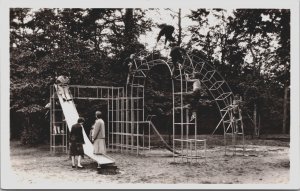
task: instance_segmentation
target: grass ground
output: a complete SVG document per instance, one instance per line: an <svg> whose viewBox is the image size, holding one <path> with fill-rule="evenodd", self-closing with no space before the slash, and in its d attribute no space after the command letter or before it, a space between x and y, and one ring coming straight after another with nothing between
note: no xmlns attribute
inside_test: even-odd
<svg viewBox="0 0 300 191"><path fill-rule="evenodd" d="M151 151L144 152L139 157L135 154L114 152L109 152L108 155L114 158L119 169L119 173L115 175L108 175L98 174L96 168L97 164L86 156L83 162L85 169L80 170L71 168L71 162L67 153L59 153L53 154L49 152L49 145L42 145L35 147L29 147L22 145L17 141L11 141L11 168L18 178L18 182L31 185L47 182L53 185L66 183L75 184L87 184L100 185L104 183L123 184L129 183L132 184L142 183L161 184L177 184L181 183L186 184L265 184L288 183L289 179L289 138L285 136L266 137L263 139L251 139L247 138L246 145L246 152L244 156L240 155L234 156L230 155L224 156L224 147L220 145L222 138L217 136L203 136L203 138L207 138L208 146L206 161L200 158L197 163L189 163L179 160L174 161L172 153L164 149L157 147Z"/></svg>

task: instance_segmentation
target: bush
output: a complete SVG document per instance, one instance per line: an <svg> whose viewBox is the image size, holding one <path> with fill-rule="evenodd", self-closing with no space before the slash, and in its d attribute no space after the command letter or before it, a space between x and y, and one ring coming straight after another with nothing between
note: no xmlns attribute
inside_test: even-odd
<svg viewBox="0 0 300 191"><path fill-rule="evenodd" d="M42 142L41 138L41 134L42 134L40 129L36 129L32 126L30 127L25 127L21 135L21 143L25 145L34 145L38 144Z"/></svg>
<svg viewBox="0 0 300 191"><path fill-rule="evenodd" d="M45 111L43 107L36 105L30 105L32 106L25 107L20 110L16 112L19 113L18 118L11 120L19 121L20 124L22 124L22 131L20 139L22 143L22 144L29 145L35 145L49 140L49 123L50 122L45 119Z"/></svg>

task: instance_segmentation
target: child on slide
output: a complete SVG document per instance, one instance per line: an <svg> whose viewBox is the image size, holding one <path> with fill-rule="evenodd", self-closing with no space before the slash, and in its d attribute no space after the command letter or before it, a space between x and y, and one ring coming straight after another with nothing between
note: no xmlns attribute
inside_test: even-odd
<svg viewBox="0 0 300 191"><path fill-rule="evenodd" d="M57 88L58 94L60 94L62 97L64 102L66 101L70 101L73 99L70 96L69 92L69 88L68 85L70 80L69 77L68 77L66 72L63 72L62 75L58 76L56 79L55 85L56 83L58 87L58 90Z"/></svg>

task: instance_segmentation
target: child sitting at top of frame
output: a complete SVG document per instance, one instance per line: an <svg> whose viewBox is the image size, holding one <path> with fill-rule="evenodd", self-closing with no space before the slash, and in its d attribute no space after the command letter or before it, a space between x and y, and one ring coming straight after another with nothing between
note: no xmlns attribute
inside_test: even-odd
<svg viewBox="0 0 300 191"><path fill-rule="evenodd" d="M60 93L61 97L62 95L63 101L70 101L73 99L70 96L69 92L69 88L68 85L70 81L70 78L68 77L66 72L62 72L62 75L58 76L56 79L55 84L56 84L58 88L57 90L59 95Z"/></svg>

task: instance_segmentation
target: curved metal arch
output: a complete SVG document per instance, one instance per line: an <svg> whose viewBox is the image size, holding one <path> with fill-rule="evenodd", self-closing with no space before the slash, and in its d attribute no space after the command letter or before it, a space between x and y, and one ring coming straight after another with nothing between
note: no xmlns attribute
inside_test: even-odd
<svg viewBox="0 0 300 191"><path fill-rule="evenodd" d="M151 64L153 62L157 62L159 63L154 63L151 68L149 68L145 74L145 78L143 79L147 79L149 72L155 67L159 65L164 65L168 67L166 68L168 68L171 75L172 71L170 66L165 60L159 59L155 59L157 60L153 60L149 62L146 63ZM139 66L138 69L146 65L146 64ZM143 85L145 86L145 82L147 81L144 81ZM135 75L134 73L133 77L134 79Z"/></svg>
<svg viewBox="0 0 300 191"><path fill-rule="evenodd" d="M189 55L193 62L196 62L196 65L200 65L198 64L201 63L204 65L201 68L200 72L203 77L203 81L202 79L201 81L209 91L215 102L219 110L220 116L222 121L224 132L224 136L226 132L226 126L224 122L226 117L228 121L230 117L226 112L226 108L227 108L231 105L234 98L233 92L227 82L217 70L210 64L201 58L192 54ZM204 79L206 73L210 71L214 71L215 74L211 75L211 79L207 80ZM225 94L227 93L231 93L224 99L217 100L218 97L216 96L220 96ZM222 82L222 83L219 87L212 90L212 89L221 78ZM205 74L201 73L204 69L205 73ZM209 88L207 83L211 83ZM218 126L214 130L213 134L218 127ZM222 105L224 106L222 108L221 104ZM196 58L197 60L194 59Z"/></svg>
<svg viewBox="0 0 300 191"><path fill-rule="evenodd" d="M183 74L199 73L202 78L199 79L208 91L214 100L218 108L220 115L221 119L225 118L226 116L225 108L232 104L232 101L234 97L232 91L230 87L226 81L218 71L210 64L201 58L193 54L189 54L187 53L184 57L184 61L183 66L189 66L180 73L181 83ZM136 68L132 75L131 80L131 92L130 96L132 96L133 91L132 90L134 86L144 86L146 81L147 76L149 72L153 67L157 65L164 64L168 66L170 73L171 71L170 66L164 57L154 51L150 53L146 51L142 51L135 55L134 63ZM172 88L174 93L174 82L172 79ZM225 134L225 125L223 119L223 128ZM222 95L226 95L227 94L229 95L222 99ZM138 71L140 74L144 74L144 76L138 76ZM147 73L142 72L143 68ZM211 76L207 75L212 72ZM126 89L127 89L129 85L128 83Z"/></svg>
<svg viewBox="0 0 300 191"><path fill-rule="evenodd" d="M157 60L152 60L143 64L139 65L133 74L132 78L131 79L130 93L128 94L129 87L128 89L129 84L126 85L126 94L132 98L133 96L134 98L134 88L138 86L145 87L146 80L148 75L151 70L152 69L156 66L161 65L166 65L169 70L171 75L171 69L168 63L164 60L160 59L155 59ZM143 77L139 77L139 81L136 83L135 84L136 71L137 71L142 68L146 66L147 68L147 70L143 70L147 72L143 73L146 75ZM174 88L173 80L172 82L172 93L173 91L173 86ZM145 119L144 112L143 110L143 120ZM149 68L149 63L152 66L150 67ZM144 100L143 103L143 108L145 104L144 105ZM144 94L144 88L143 91L143 96Z"/></svg>

